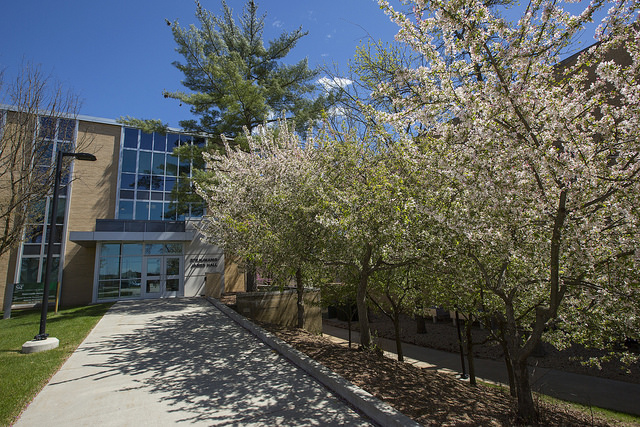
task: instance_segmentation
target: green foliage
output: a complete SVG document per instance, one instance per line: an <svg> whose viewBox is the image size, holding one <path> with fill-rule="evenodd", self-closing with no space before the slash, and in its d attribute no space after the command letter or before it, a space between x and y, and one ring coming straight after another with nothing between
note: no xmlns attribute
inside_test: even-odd
<svg viewBox="0 0 640 427"><path fill-rule="evenodd" d="M131 127L140 129L144 132L150 134L154 132L165 134L168 132L168 124L162 123L162 121L158 119L139 119L128 116L121 116L117 121L117 122Z"/></svg>
<svg viewBox="0 0 640 427"><path fill-rule="evenodd" d="M49 314L47 324L48 333L60 340L60 347L42 353L24 354L20 353L22 345L37 333L40 316L40 310L13 311L12 318L0 321L0 391L0 425L9 425L25 406L34 397L69 356L73 352L112 304L102 304L63 310L56 314Z"/></svg>
<svg viewBox="0 0 640 427"><path fill-rule="evenodd" d="M197 3L196 16L199 22L199 27L192 25L187 28L181 27L176 21L170 24L177 46L176 50L185 60L173 63L184 75L183 84L190 92L165 92L165 97L172 98L191 106L191 111L198 119L183 121L179 124L187 131L216 135L216 144L222 144L217 136L223 134L239 143L244 139L244 127L250 131L257 126L274 121L276 115L285 114L296 121L299 131L304 131L311 121L316 119L328 104L330 97L318 95L314 79L319 72L309 68L306 58L291 66L282 62L305 34L301 27L292 32L284 32L266 46L263 40L264 16L258 15L257 6L252 0L246 3L240 21L236 22L231 8L223 1L223 12L218 17Z"/></svg>

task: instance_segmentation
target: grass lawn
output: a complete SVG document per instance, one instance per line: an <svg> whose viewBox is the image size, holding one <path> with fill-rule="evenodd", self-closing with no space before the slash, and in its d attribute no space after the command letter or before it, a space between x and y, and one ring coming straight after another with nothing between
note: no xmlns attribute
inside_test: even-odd
<svg viewBox="0 0 640 427"><path fill-rule="evenodd" d="M23 344L33 338L39 331L40 310L14 310L10 319L0 320L0 426L8 425L15 420L27 403L31 401L63 363L78 346L112 304L95 305L62 310L55 314L51 310L47 319L47 334L60 340L59 348L40 353L24 354L20 352Z"/></svg>

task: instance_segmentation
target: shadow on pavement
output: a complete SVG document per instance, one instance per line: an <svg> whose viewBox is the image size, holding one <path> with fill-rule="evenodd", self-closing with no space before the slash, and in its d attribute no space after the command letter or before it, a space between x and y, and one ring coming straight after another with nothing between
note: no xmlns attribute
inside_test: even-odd
<svg viewBox="0 0 640 427"><path fill-rule="evenodd" d="M204 422L217 425L247 423L278 425L316 425L339 424L361 425L367 423L316 382L202 299L179 299L129 302L116 304L107 316L119 316L119 323L135 322L126 333L108 334L92 342L85 342L81 349L92 367L99 372L68 380L73 381L90 378L97 385L99 381L108 377L123 375L130 379L118 392L137 390L151 395L181 422Z"/></svg>

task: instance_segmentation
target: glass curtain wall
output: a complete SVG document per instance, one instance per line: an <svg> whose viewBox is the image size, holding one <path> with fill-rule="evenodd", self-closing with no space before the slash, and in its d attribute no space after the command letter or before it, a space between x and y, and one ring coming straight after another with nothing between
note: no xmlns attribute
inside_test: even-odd
<svg viewBox="0 0 640 427"><path fill-rule="evenodd" d="M32 284L42 282L46 267L46 254L50 233L49 229L52 213L50 211L52 199L50 194L46 199L42 200L29 216L30 222L25 228L25 237L21 247L21 258L18 276L18 283ZM72 119L57 119L49 117L40 117L34 143L35 150L39 151L38 155L34 156L36 162L35 173L48 174L55 170L56 156L57 151L73 151L76 126L76 121ZM69 173L62 174L59 192L58 211L55 216L56 220L56 243L53 249L53 265L52 276L57 278L61 251L63 231L62 226L66 211L67 203L67 185L69 181Z"/></svg>
<svg viewBox="0 0 640 427"><path fill-rule="evenodd" d="M184 145L204 145L204 139L175 133L160 134L155 132L150 134L137 129L125 127L120 168L120 182L117 218L133 220L183 220L187 217L201 217L203 213L204 201L193 201L193 195L189 190L192 177L192 162L188 159L182 159L172 153L174 148ZM177 192L176 188L187 189L187 191Z"/></svg>

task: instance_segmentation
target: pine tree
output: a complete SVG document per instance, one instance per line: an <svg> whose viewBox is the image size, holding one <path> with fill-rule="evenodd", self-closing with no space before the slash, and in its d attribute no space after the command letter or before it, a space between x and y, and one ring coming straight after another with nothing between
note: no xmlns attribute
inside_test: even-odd
<svg viewBox="0 0 640 427"><path fill-rule="evenodd" d="M240 142L243 138L245 128L250 131L258 126L275 120L283 114L295 121L298 130L304 131L312 119L317 118L330 101L329 97L317 93L317 86L314 80L319 71L309 68L307 58L292 65L283 64L283 60L306 34L301 27L292 32L284 32L265 46L263 36L265 15L259 15L257 4L251 0L246 3L239 23L234 19L232 9L223 1L223 13L218 17L197 3L196 15L200 26L181 27L177 21L169 23L177 45L177 50L185 60L173 63L184 75L183 85L191 92L164 92L165 97L174 99L191 106L191 111L198 118L179 122L186 131L212 135L210 143L221 147L219 135L223 134Z"/></svg>

